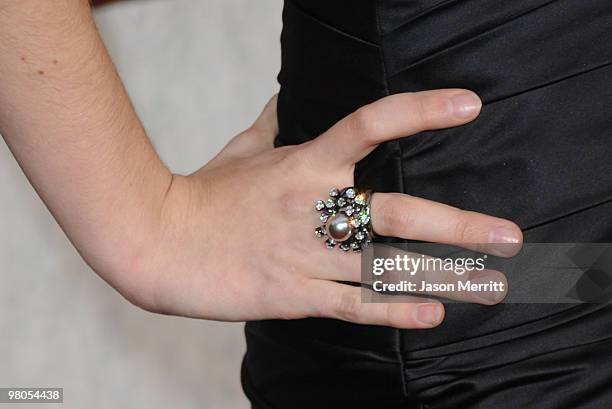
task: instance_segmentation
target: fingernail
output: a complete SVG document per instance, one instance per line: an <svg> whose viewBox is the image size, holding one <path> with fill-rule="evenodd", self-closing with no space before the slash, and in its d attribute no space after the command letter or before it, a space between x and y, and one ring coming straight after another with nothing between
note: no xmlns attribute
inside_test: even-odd
<svg viewBox="0 0 612 409"><path fill-rule="evenodd" d="M492 231L489 236L489 241L490 245L486 247L490 254L497 255L503 257L511 257L517 254L520 250L522 246L520 233L515 230L501 227L503 228L498 228Z"/></svg>
<svg viewBox="0 0 612 409"><path fill-rule="evenodd" d="M422 304L417 307L416 316L417 321L427 327L431 327L435 326L441 322L443 313L440 304Z"/></svg>
<svg viewBox="0 0 612 409"><path fill-rule="evenodd" d="M480 291L473 293L474 296L482 301L486 304L491 305L499 304L506 297L507 291L507 282L501 273L496 275L489 271L486 270L481 272L474 272L470 277L470 282L473 284L478 284L491 285L491 283L499 282L503 283L503 291L499 286L493 287L484 291Z"/></svg>
<svg viewBox="0 0 612 409"><path fill-rule="evenodd" d="M490 233L489 240L490 243L501 244L518 244L521 238L515 230L502 227L494 230Z"/></svg>
<svg viewBox="0 0 612 409"><path fill-rule="evenodd" d="M475 116L480 110L482 106L482 102L481 101L476 94L469 92L454 95L451 99L454 114L458 117L463 119L467 119Z"/></svg>

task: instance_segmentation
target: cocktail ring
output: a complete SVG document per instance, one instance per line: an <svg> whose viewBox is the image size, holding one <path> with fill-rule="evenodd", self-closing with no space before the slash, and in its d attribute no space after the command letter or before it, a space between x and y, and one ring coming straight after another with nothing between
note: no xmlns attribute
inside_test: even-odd
<svg viewBox="0 0 612 409"><path fill-rule="evenodd" d="M326 246L331 249L338 246L340 250L347 252L349 251L360 252L372 242L373 234L371 221L370 206L372 191L368 190L363 192L354 187L349 187L342 189L332 189L327 200L316 201L315 208L320 214L321 226L314 229L317 237L325 239Z"/></svg>

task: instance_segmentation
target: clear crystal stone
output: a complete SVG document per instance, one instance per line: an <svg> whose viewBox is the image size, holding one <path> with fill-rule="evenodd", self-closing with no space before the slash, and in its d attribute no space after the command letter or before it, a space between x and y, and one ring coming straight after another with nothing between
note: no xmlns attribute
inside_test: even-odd
<svg viewBox="0 0 612 409"><path fill-rule="evenodd" d="M340 244L340 249L345 252L350 250L350 246L346 244L342 244L341 246Z"/></svg>
<svg viewBox="0 0 612 409"><path fill-rule="evenodd" d="M364 239L365 237L365 235L363 231L359 231L355 234L355 238L360 241Z"/></svg>
<svg viewBox="0 0 612 409"><path fill-rule="evenodd" d="M354 189L352 188L346 189L345 196L350 199L354 199L356 195L356 193Z"/></svg>
<svg viewBox="0 0 612 409"><path fill-rule="evenodd" d="M358 249L360 248L360 244L356 242L352 242L350 246L353 250Z"/></svg>
<svg viewBox="0 0 612 409"><path fill-rule="evenodd" d="M346 200L344 198L340 197L337 201L337 205L341 207L345 206L346 204Z"/></svg>
<svg viewBox="0 0 612 409"><path fill-rule="evenodd" d="M340 193L338 189L336 188L332 189L329 193L329 196L332 197L337 197L339 194Z"/></svg>
<svg viewBox="0 0 612 409"><path fill-rule="evenodd" d="M321 214L320 217L321 222L325 223L325 221L326 223L329 217L329 214L325 212Z"/></svg>
<svg viewBox="0 0 612 409"><path fill-rule="evenodd" d="M325 229L322 227L318 227L315 229L315 233L316 237L321 238L326 235Z"/></svg>
<svg viewBox="0 0 612 409"><path fill-rule="evenodd" d="M360 224L364 226L368 224L370 221L370 213L369 208L366 207L360 212L359 217Z"/></svg>
<svg viewBox="0 0 612 409"><path fill-rule="evenodd" d="M353 208L349 206L350 207L346 207L344 211L347 216L351 216L354 212Z"/></svg>
<svg viewBox="0 0 612 409"><path fill-rule="evenodd" d="M325 208L325 202L324 202L321 200L320 200L316 202L315 207L317 211L321 211L322 210Z"/></svg>
<svg viewBox="0 0 612 409"><path fill-rule="evenodd" d="M328 239L327 241L326 239L326 244L327 248L331 248L330 249L335 247L336 243L334 240L330 239Z"/></svg>
<svg viewBox="0 0 612 409"><path fill-rule="evenodd" d="M328 199L326 203L325 204L326 207L329 208L333 208L335 205L335 201L332 199Z"/></svg>

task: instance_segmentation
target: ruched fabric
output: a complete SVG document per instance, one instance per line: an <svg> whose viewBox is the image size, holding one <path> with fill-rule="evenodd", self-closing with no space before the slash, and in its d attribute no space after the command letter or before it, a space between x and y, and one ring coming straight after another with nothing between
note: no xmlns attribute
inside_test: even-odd
<svg viewBox="0 0 612 409"><path fill-rule="evenodd" d="M297 144L312 139L361 106L390 94L452 87L472 89L482 97L484 107L477 121L461 127L424 133L383 144L356 167L357 185L380 191L401 192L516 221L523 230L526 242L612 242L612 0L437 0L286 0L283 18L281 88L278 107L280 130L277 145ZM450 303L444 324L433 330L405 331L320 319L252 322L246 328L248 348L243 367L243 385L256 408L612 408L612 310L605 305L507 304L491 307ZM520 286L529 286L529 277L517 277Z"/></svg>

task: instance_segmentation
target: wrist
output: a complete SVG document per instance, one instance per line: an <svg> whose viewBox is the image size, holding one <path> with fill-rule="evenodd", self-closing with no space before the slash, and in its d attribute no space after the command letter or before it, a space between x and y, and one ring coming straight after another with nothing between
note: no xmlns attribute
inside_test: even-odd
<svg viewBox="0 0 612 409"><path fill-rule="evenodd" d="M182 315L181 310L176 308L177 302L173 292L182 293L184 289L181 278L187 273L206 271L207 266L201 264L208 257L202 257L196 261L183 255L190 254L194 251L204 255L206 251L206 244L201 241L202 223L206 218L201 199L200 181L196 177L171 174L161 196L155 214L142 235L143 239L135 249L124 265L128 270L123 276L119 291L128 300L139 307L151 312Z"/></svg>

